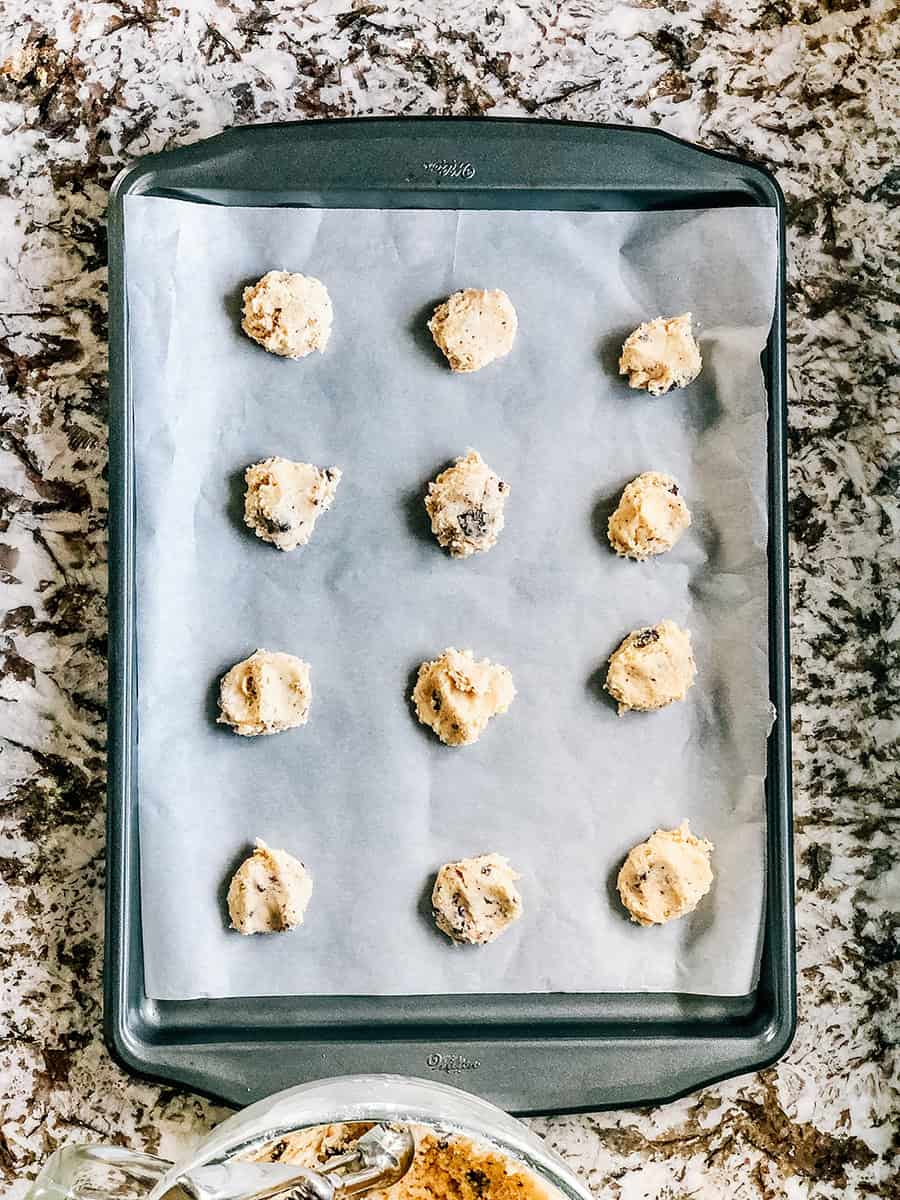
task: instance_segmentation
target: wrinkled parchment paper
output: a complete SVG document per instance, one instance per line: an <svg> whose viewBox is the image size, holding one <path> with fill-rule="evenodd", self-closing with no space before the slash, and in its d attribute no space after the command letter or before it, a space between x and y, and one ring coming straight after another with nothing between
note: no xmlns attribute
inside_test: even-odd
<svg viewBox="0 0 900 1200"><path fill-rule="evenodd" d="M743 995L756 979L764 900L764 755L768 722L764 386L758 361L773 315L777 244L773 212L748 208L648 213L239 209L129 196L126 207L130 377L134 405L137 506L142 913L147 993L156 998L249 995L653 990ZM628 922L614 892L615 873L630 845L685 818L715 845L715 887L694 915L664 928L642 929ZM510 666L519 696L475 746L448 750L414 720L408 700L416 666L452 644ZM526 915L489 948L455 948L432 927L427 900L434 871L443 861L491 850L507 854L520 873ZM277 736L243 740L214 724L218 677L257 647L289 651L310 660L315 698L307 727ZM306 550L282 555L242 525L243 467L272 454L341 467L345 477ZM506 529L493 551L465 562L450 560L431 539L421 501L427 480L472 445L511 486ZM239 332L240 289L272 267L312 273L327 283L336 315L328 352L295 363L268 355ZM606 658L630 629L666 617L691 628L700 675L685 704L620 718L601 688ZM246 938L228 930L224 897L230 874L258 836L303 858L316 880L305 926L286 935ZM504 287L519 310L519 336L510 357L468 377L450 374L424 327L435 303L461 286ZM674 473L694 514L692 528L672 553L643 565L617 559L606 544L605 521L624 483L648 468ZM615 370L621 341L642 319L692 310L706 366L695 385L657 400L630 390Z"/></svg>

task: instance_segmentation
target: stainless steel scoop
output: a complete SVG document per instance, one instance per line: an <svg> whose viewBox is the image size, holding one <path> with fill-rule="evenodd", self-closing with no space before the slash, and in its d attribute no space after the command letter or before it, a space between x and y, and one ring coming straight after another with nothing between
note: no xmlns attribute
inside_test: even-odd
<svg viewBox="0 0 900 1200"><path fill-rule="evenodd" d="M366 1132L348 1152L333 1158L315 1170L288 1163L251 1162L236 1160L194 1168L177 1179L161 1200L269 1200L273 1197L288 1197L292 1200L342 1200L376 1188L386 1188L399 1181L413 1162L415 1147L413 1135L407 1126L380 1124Z"/></svg>

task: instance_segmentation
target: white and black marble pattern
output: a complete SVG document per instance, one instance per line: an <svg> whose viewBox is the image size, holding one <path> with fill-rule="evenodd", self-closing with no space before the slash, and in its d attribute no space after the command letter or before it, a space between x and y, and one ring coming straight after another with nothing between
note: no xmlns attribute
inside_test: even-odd
<svg viewBox="0 0 900 1200"><path fill-rule="evenodd" d="M649 125L763 162L775 170L787 196L789 231L790 471L800 1024L794 1047L777 1067L653 1110L537 1120L532 1122L604 1198L900 1197L900 1070L898 1066L900 923L900 253L900 13L896 0L675 0L671 3L532 0L363 3L357 0L6 0L0 9L0 421L2 640L0 647L0 879L0 1172L3 1194L20 1198L44 1156L64 1140L110 1140L174 1156L223 1116L223 1110L178 1090L135 1082L112 1064L100 1040L106 665L106 295L104 210L109 183L131 157L204 138L234 123L351 115L429 113L523 115Z"/></svg>

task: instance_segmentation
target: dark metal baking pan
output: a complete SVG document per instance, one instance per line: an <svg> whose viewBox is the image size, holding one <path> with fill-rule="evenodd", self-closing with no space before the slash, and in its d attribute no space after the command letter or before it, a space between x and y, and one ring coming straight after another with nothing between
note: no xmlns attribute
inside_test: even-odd
<svg viewBox="0 0 900 1200"><path fill-rule="evenodd" d="M796 1024L791 807L786 509L786 452L783 198L774 178L757 166L692 146L653 130L525 120L398 118L281 124L237 129L190 147L146 158L119 175L109 206L110 286L110 661L108 871L106 915L105 1027L108 1043L120 1062L142 1074L175 1082L241 1104L293 1083L343 1073L388 1072L453 1079L514 1112L576 1111L663 1101L719 1079L759 1069L781 1056ZM145 995L140 910L134 567L135 493L128 366L123 197L140 193L218 205L609 210L646 210L748 205L775 209L780 239L776 313L762 361L769 401L768 440L770 695L777 714L768 745L766 917L758 986L746 997L717 997L680 994L240 998L163 1002Z"/></svg>

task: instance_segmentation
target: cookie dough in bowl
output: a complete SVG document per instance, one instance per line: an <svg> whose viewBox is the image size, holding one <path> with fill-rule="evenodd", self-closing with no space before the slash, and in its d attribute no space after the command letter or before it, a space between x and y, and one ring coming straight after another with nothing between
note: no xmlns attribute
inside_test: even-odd
<svg viewBox="0 0 900 1200"><path fill-rule="evenodd" d="M617 886L622 902L634 921L644 926L662 924L692 912L710 889L714 878L709 859L713 848L712 843L691 834L688 822L684 821L679 828L672 830L659 829L646 841L631 849L618 875Z"/></svg>
<svg viewBox="0 0 900 1200"><path fill-rule="evenodd" d="M302 462L296 462L275 456L249 466L245 472L245 523L261 539L286 552L308 544L318 517L332 505L342 472L336 467L323 468Z"/></svg>
<svg viewBox="0 0 900 1200"><path fill-rule="evenodd" d="M432 892L432 904L436 926L455 942L479 945L491 942L523 914L521 898L515 884L520 877L504 856L492 853L446 864L438 872Z"/></svg>
<svg viewBox="0 0 900 1200"><path fill-rule="evenodd" d="M507 711L515 696L515 689L510 671L505 667L485 659L476 661L471 650L459 650L449 647L437 659L421 663L412 697L419 721L432 729L442 742L449 746L467 745L476 742L492 717Z"/></svg>
<svg viewBox="0 0 900 1200"><path fill-rule="evenodd" d="M652 711L684 699L696 676L696 667L692 652L690 634L668 619L656 625L632 631L610 657L605 687L618 703L620 715L628 711Z"/></svg>
<svg viewBox="0 0 900 1200"><path fill-rule="evenodd" d="M232 879L226 897L232 928L245 935L289 930L301 924L313 890L313 881L303 863L284 850L271 848L257 838L254 853L239 866Z"/></svg>
<svg viewBox="0 0 900 1200"><path fill-rule="evenodd" d="M330 336L333 317L332 304L326 287L321 281L311 276L279 270L268 271L256 284L244 288L242 328L247 335L270 353L293 359L302 358L317 350L324 351Z"/></svg>
<svg viewBox="0 0 900 1200"><path fill-rule="evenodd" d="M490 550L496 543L505 523L504 508L510 487L486 464L477 451L470 449L465 456L458 457L453 464L428 485L425 506L431 521L432 531L440 546L448 550L452 557L463 558Z"/></svg>
<svg viewBox="0 0 900 1200"><path fill-rule="evenodd" d="M310 667L308 663L290 654L259 649L254 654L232 667L221 680L219 699L220 712L218 723L227 725L241 736L270 735L303 725L307 722L312 698Z"/></svg>
<svg viewBox="0 0 900 1200"><path fill-rule="evenodd" d="M619 363L619 374L627 374L630 388L647 390L651 395L659 396L672 389L686 386L699 375L702 365L699 347L692 333L692 314L688 312L676 317L658 317L642 324L627 338L623 346Z"/></svg>
<svg viewBox="0 0 900 1200"><path fill-rule="evenodd" d="M503 1153L499 1147L447 1128L436 1129L424 1124L413 1123L411 1127L416 1147L413 1162L405 1176L394 1187L366 1192L366 1200L552 1200L562 1200L561 1193L552 1189L522 1163ZM360 1137L372 1127L372 1123L356 1121L308 1128L284 1135L262 1147L250 1156L256 1161L294 1163L317 1170L336 1157L348 1153Z"/></svg>
<svg viewBox="0 0 900 1200"><path fill-rule="evenodd" d="M508 354L512 349L517 330L517 313L505 291L469 288L455 293L436 308L428 324L435 343L445 356L452 370L457 373L473 372Z"/></svg>
<svg viewBox="0 0 900 1200"><path fill-rule="evenodd" d="M691 523L691 514L680 492L678 484L671 476L652 471L643 473L626 485L616 510L608 520L608 536L610 544L617 554L639 561L665 552L671 549Z"/></svg>

